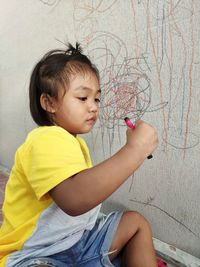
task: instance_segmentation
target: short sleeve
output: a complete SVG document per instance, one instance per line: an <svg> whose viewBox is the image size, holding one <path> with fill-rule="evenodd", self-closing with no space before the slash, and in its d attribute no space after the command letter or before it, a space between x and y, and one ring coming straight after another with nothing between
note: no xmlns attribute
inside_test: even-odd
<svg viewBox="0 0 200 267"><path fill-rule="evenodd" d="M66 179L83 170L89 167L85 158L84 153L77 138L65 131L52 130L45 134L45 132L33 140L30 145L27 154L28 159L27 164L25 170L28 181L35 193L38 199L39 199L54 187Z"/></svg>

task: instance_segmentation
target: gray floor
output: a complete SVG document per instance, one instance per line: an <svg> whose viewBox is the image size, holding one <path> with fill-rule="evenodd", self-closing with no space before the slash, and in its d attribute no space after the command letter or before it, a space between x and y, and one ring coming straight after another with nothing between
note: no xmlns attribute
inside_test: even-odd
<svg viewBox="0 0 200 267"><path fill-rule="evenodd" d="M178 267L174 265L171 264L173 263L167 263L167 267Z"/></svg>

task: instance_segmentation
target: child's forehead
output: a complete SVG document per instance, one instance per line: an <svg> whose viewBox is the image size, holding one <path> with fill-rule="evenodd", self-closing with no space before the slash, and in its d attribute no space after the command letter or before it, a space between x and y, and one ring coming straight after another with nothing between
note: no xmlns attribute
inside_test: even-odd
<svg viewBox="0 0 200 267"><path fill-rule="evenodd" d="M79 74L79 73L75 75L71 75L70 79L69 80L69 88L73 89L75 91L95 89L95 90L100 91L100 86L99 81L97 77L94 73L90 72L91 73Z"/></svg>
<svg viewBox="0 0 200 267"><path fill-rule="evenodd" d="M75 80L89 80L91 79L98 80L98 79L95 73L91 71L84 71L86 72L82 72L72 73L69 77L69 81L71 82Z"/></svg>
<svg viewBox="0 0 200 267"><path fill-rule="evenodd" d="M90 92L88 93L95 91L97 93L101 93L101 90L98 86L97 90L96 88L86 87L88 86L81 86L83 85L79 86L73 89L75 93L76 92L83 92L81 91L86 92Z"/></svg>

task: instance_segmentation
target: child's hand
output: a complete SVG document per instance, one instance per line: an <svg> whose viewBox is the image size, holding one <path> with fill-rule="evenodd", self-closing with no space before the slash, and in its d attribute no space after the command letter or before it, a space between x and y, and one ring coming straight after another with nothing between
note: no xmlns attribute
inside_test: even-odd
<svg viewBox="0 0 200 267"><path fill-rule="evenodd" d="M139 153L141 156L142 157L146 158L149 155L154 151L158 144L158 139L156 131L152 126L141 120L137 121L135 129L132 129L128 128L127 131L127 141L126 146L130 149L131 149L135 152Z"/></svg>

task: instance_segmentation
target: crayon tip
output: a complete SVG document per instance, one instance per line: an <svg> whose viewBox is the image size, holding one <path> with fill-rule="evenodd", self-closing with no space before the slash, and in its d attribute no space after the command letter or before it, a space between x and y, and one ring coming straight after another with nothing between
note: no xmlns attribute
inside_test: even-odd
<svg viewBox="0 0 200 267"><path fill-rule="evenodd" d="M130 119L127 117L124 118L125 122L126 121Z"/></svg>

